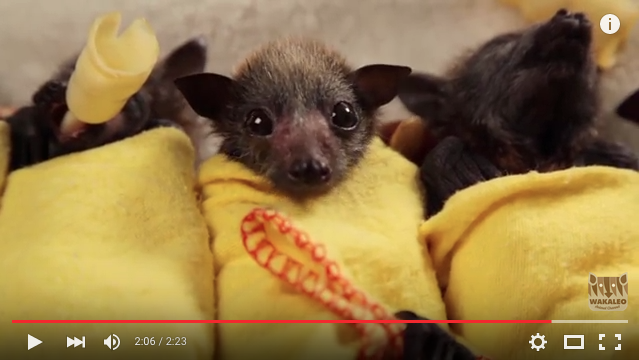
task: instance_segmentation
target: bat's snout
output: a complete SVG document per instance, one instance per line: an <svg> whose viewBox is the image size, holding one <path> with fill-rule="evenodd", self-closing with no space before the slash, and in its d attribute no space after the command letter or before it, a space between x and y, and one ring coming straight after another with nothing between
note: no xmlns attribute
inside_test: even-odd
<svg viewBox="0 0 639 360"><path fill-rule="evenodd" d="M306 158L298 158L292 161L288 169L288 176L290 180L305 185L310 186L326 184L331 180L332 170L328 162L317 158L308 157Z"/></svg>

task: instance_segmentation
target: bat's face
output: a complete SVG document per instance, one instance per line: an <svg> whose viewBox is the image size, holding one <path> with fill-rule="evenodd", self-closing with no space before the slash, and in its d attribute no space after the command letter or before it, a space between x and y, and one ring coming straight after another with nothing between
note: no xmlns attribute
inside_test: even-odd
<svg viewBox="0 0 639 360"><path fill-rule="evenodd" d="M327 69L324 73L317 71L306 71L306 75L297 75L295 69L284 69L273 63L273 68L252 67L250 73L236 80L239 88L237 106L227 113L227 126L222 127L231 135L224 147L232 152L242 149L235 154L244 164L269 178L276 187L295 194L321 193L329 189L344 177L349 166L361 158L374 133L373 119L362 107L352 89L352 85L348 80L348 72L341 69ZM277 74L275 81L269 79L269 74Z"/></svg>
<svg viewBox="0 0 639 360"><path fill-rule="evenodd" d="M593 119L596 111L597 83L596 67L591 54L591 24L583 14L559 11L553 18L519 33L503 35L487 43L467 59L459 68L450 85L454 89L455 104L465 104L463 118L468 120L470 125L484 126L488 129L503 128L517 137L529 137L541 141L547 132L570 124Z"/></svg>
<svg viewBox="0 0 639 360"><path fill-rule="evenodd" d="M361 159L374 135L375 128L374 113L380 106L389 102L396 95L397 83L411 72L407 67L377 64L366 66L354 71L345 64L341 56L317 43L303 42L277 42L255 53L233 79L217 74L204 74L178 79L176 83L196 112L215 122L216 128L225 138L222 151L271 181L275 188L293 197L302 197L324 193L332 188L345 177L349 169Z"/></svg>

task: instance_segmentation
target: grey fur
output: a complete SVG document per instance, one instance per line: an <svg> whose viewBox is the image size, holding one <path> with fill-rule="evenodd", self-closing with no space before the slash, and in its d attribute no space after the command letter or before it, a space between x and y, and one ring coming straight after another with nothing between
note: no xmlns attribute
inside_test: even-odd
<svg viewBox="0 0 639 360"><path fill-rule="evenodd" d="M221 151L242 163L257 173L268 177L277 189L298 198L325 192L343 179L351 167L356 165L364 155L375 133L375 120L377 109L395 96L399 82L410 73L410 68L390 65L375 65L354 71L340 54L319 41L297 38L288 38L267 43L242 62L231 78L216 74L203 74L179 79L175 82L195 111L213 121L216 129L224 139ZM292 181L288 175L293 163L299 159L313 159L326 165L331 171L330 182L310 185ZM247 129L246 118L255 108L266 112L275 124L273 134L265 137L254 136ZM340 102L349 103L360 121L354 130L344 130L331 125L330 120L334 106Z"/></svg>

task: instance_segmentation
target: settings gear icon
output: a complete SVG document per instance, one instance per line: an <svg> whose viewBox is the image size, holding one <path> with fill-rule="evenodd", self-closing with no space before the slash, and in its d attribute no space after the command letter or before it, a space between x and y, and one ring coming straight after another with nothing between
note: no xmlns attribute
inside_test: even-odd
<svg viewBox="0 0 639 360"><path fill-rule="evenodd" d="M545 335L540 335L538 332L536 335L532 335L531 338L532 339L528 342L531 344L531 349L536 349L534 350L539 351L541 349L545 349L545 345L547 342L545 339ZM534 344L537 339L541 339L541 343L538 345Z"/></svg>

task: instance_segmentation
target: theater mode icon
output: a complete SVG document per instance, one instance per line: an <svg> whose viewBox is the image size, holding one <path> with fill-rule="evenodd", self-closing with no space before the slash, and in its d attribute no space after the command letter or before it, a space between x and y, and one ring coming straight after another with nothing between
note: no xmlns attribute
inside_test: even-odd
<svg viewBox="0 0 639 360"><path fill-rule="evenodd" d="M584 348L584 335L564 335L564 347L562 347L566 350L583 350ZM578 339L579 341L579 345L568 345L568 340L570 339Z"/></svg>

